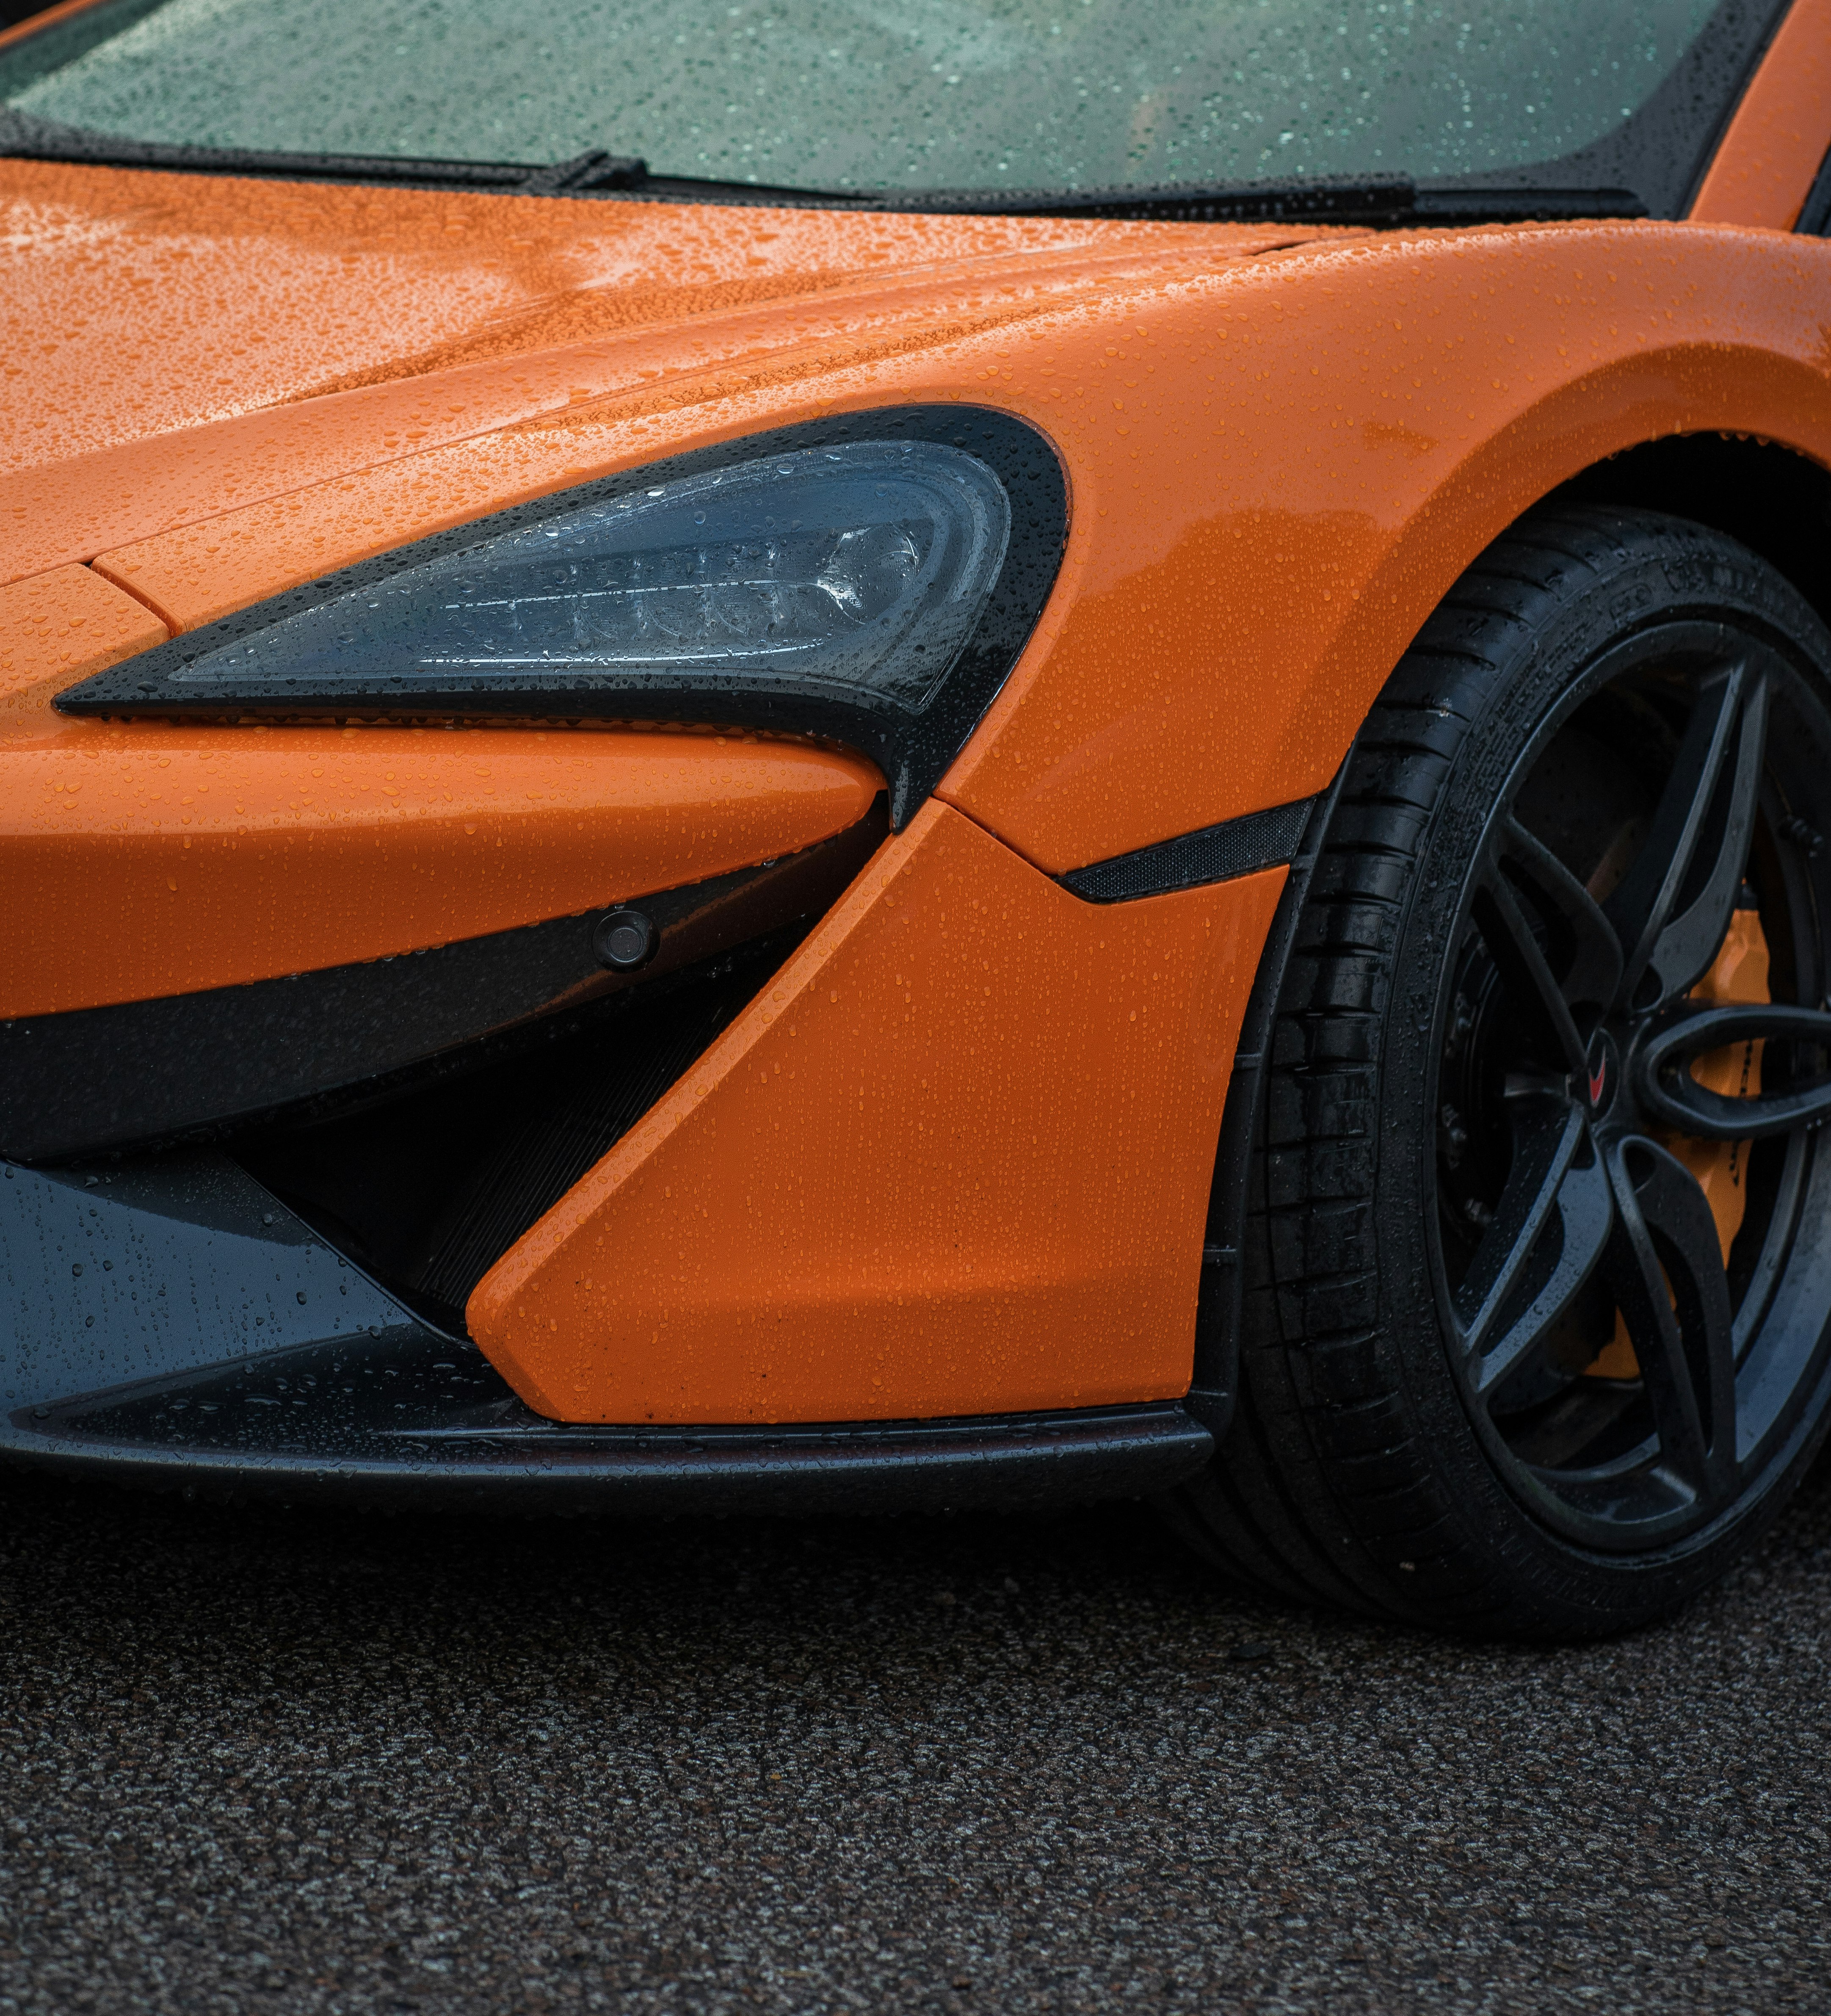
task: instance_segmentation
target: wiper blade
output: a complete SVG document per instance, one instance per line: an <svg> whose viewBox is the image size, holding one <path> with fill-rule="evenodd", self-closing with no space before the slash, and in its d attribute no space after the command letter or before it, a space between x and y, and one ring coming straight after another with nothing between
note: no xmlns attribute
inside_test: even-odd
<svg viewBox="0 0 1831 2016"><path fill-rule="evenodd" d="M354 185L378 184L574 198L638 193L648 199L924 214L1090 218L1115 220L1358 225L1375 229L1647 215L1645 201L1628 189L1565 186L1418 185L1407 178L1315 178L1285 184L1185 185L1088 191L836 191L652 174L643 159L592 149L562 164L540 164L261 151L138 140L58 124L0 106L0 155L93 165Z"/></svg>
<svg viewBox="0 0 1831 2016"><path fill-rule="evenodd" d="M921 199L922 209L971 209L982 214L1085 216L1118 220L1302 223L1378 228L1646 216L1648 207L1637 194L1626 189L1568 186L1419 185L1408 178L1394 177L1360 179L1320 178L1281 185L1181 185L1085 192L948 194ZM880 200L877 207L904 208L911 205Z"/></svg>
<svg viewBox="0 0 1831 2016"><path fill-rule="evenodd" d="M0 107L0 156L92 165L347 184L391 184L435 189L471 189L533 195L583 195L638 187L648 178L646 162L593 149L567 162L548 165L263 151L147 141L91 131Z"/></svg>

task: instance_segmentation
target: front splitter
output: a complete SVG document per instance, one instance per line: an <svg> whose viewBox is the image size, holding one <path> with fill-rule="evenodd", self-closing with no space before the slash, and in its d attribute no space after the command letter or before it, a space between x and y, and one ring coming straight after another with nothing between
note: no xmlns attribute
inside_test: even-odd
<svg viewBox="0 0 1831 2016"><path fill-rule="evenodd" d="M1160 1491L1195 1472L1214 1452L1210 1433L1175 1402L1038 1414L905 1422L698 1427L568 1426L533 1413L471 1343L436 1330L369 1280L226 1157L196 1152L85 1172L0 1165L0 1460L74 1477L208 1496L570 1513L825 1512L997 1506L1026 1508Z"/></svg>

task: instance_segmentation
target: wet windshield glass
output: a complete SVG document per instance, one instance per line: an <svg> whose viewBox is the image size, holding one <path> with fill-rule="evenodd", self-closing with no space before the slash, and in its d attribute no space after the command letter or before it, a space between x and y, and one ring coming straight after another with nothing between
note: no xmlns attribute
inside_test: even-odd
<svg viewBox="0 0 1831 2016"><path fill-rule="evenodd" d="M38 117L138 139L249 149L480 160L558 161L593 148L646 158L652 173L839 192L1049 192L1295 181L1324 175L1458 178L1547 162L1603 139L1650 97L1706 22L1714 0L111 0L0 52L0 96Z"/></svg>

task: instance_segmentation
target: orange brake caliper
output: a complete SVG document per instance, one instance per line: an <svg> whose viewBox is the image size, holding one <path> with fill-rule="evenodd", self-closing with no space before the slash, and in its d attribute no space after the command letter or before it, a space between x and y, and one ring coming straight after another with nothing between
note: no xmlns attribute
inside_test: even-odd
<svg viewBox="0 0 1831 2016"><path fill-rule="evenodd" d="M1713 1212L1725 1263L1745 1215L1749 1142L1713 1143L1668 1135L1664 1143L1696 1179ZM1714 965L1692 990L1691 999L1714 1004L1764 1003L1770 999L1768 946L1755 909L1736 909ZM1754 1039L1704 1054L1694 1061L1692 1075L1701 1087L1725 1096L1744 1096L1759 1093L1762 1041ZM1588 1370L1592 1377L1637 1378L1639 1365L1623 1319L1617 1314L1614 1337Z"/></svg>

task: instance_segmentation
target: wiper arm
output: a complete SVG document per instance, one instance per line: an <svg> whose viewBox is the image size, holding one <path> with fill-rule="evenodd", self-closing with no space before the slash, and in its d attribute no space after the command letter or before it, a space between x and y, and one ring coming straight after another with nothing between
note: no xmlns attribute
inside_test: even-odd
<svg viewBox="0 0 1831 2016"><path fill-rule="evenodd" d="M0 155L95 165L345 184L378 184L570 197L637 193L653 199L910 213L1081 217L1118 220L1359 225L1372 229L1646 215L1646 204L1631 191L1618 188L1423 185L1402 177L1359 179L1318 178L1281 185L1189 185L1084 191L833 191L651 174L644 160L592 149L561 164L534 164L257 151L137 140L52 122L0 106Z"/></svg>
<svg viewBox="0 0 1831 2016"><path fill-rule="evenodd" d="M578 195L637 187L647 179L647 165L641 160L593 149L560 164L527 164L250 150L139 140L88 131L0 107L0 156L114 167L347 184L394 184L436 189L473 189L534 195Z"/></svg>

